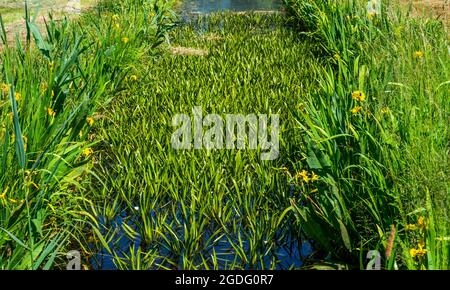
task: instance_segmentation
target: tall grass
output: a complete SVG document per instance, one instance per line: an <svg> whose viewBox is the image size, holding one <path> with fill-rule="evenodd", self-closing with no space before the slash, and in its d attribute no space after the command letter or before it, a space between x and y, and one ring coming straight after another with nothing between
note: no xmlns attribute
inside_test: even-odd
<svg viewBox="0 0 450 290"><path fill-rule="evenodd" d="M298 128L304 135L305 150L303 155L309 168L318 172L325 184L316 194L307 197L307 206L301 207L295 199L292 206L308 235L317 240L332 257L355 264L359 258L362 268L367 250L376 249L383 253L386 268L410 268L445 269L449 267L448 210L449 206L448 159L449 62L447 33L442 23L434 20L408 18L404 13L390 9L389 3L384 0L378 12L368 11L362 1L325 1L286 1L294 21L302 34L319 43L320 49L318 56L327 60L328 64L316 70L320 77L318 87L307 95L302 110L297 112ZM405 229L415 229L412 233Z"/></svg>
<svg viewBox="0 0 450 290"><path fill-rule="evenodd" d="M26 39L8 39L3 21L1 21L3 46L0 68L0 81L2 85L0 104L0 138L2 145L0 151L0 269L50 269L70 243L79 240L80 222L85 220L88 213L82 210L81 204L90 204L89 198L81 195L93 164L91 159L92 147L95 143L91 129L98 116L94 113L98 107L108 102L112 93L118 91L129 70L128 66L160 43L164 36L164 30L169 24L166 7L161 9L158 3L143 1L124 1L115 9L120 9L121 17L105 10L89 13L78 21L54 21L50 15L43 27L39 27L25 8ZM105 18L96 17L100 11Z"/></svg>

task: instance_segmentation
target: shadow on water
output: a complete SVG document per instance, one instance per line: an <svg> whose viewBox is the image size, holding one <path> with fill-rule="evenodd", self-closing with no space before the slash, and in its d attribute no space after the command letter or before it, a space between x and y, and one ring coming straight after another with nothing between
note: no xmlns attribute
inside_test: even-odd
<svg viewBox="0 0 450 290"><path fill-rule="evenodd" d="M284 233L281 229L276 232L275 237L265 237L263 243L268 245L271 238L273 245L268 246L268 250L264 249L265 253L258 253L258 261L252 265L247 262L251 260L250 253L250 241L244 237L250 236L245 231L243 225L237 233L233 232L219 237L215 236L214 223L204 232L202 241L214 239L214 243L204 248L201 254L204 257L216 256L219 269L229 269L230 265L234 264L247 270L252 269L271 269L282 270L302 267L302 261L313 253L312 241L297 239L298 233ZM163 243L154 246L148 245L144 245L140 237L130 238L123 229L123 223L134 230L138 230L140 223L139 218L134 217L130 219L131 213L123 211L121 215L117 216L114 220L106 223L104 218L100 218L100 228L108 228L109 235L112 231L114 234L109 237L109 247L116 257L126 262L134 249L141 248L148 248L158 253L159 258L154 261L155 269L160 267L174 269L183 269L182 262L183 253L180 253L178 257L174 256L170 251L172 244L177 242L169 239ZM117 269L114 258L105 248L103 248L90 258L90 263L94 269L109 270ZM246 255L245 260L234 250L233 245L241 244L239 246ZM181 205L180 210L174 219L185 224L189 221L182 217ZM184 240L184 232L181 228L175 231L178 239ZM178 266L173 266L175 260L178 260ZM156 220L156 214L151 214L152 218ZM202 260L199 258L197 262L201 264ZM91 245L93 250L97 248ZM106 231L100 234L107 234ZM167 222L171 224L173 220ZM170 262L165 258L170 258Z"/></svg>
<svg viewBox="0 0 450 290"><path fill-rule="evenodd" d="M231 265L235 265L241 269L274 269L278 270L297 269L303 265L303 261L313 253L314 241L303 238L302 232L294 231L290 227L282 226L273 234L264 234L258 237L247 227L240 222L236 224L231 223L224 226L230 230L218 235L217 230L224 227L211 221L202 234L198 242L202 245L194 262L200 265L204 262L203 258L217 257L218 269L230 269ZM166 226L171 228L175 235L169 235L163 241L147 244L142 240L139 234L132 238L124 231L124 224L135 232L139 233L139 229L143 227L142 218L137 207L132 210L121 210L119 215L108 221L102 216L99 221L101 234L109 240L108 247L113 254L103 247L99 250L98 245L89 245L95 254L90 258L90 263L94 269L111 270L117 269L115 262L119 259L126 264L139 247L144 252L153 252L156 257L151 269L183 269L183 263L184 249L179 253L179 247L185 239L185 227L189 225L191 220L198 220L199 216L188 209L182 209L182 205L178 202L173 216L167 218L164 222ZM161 224L157 219L164 210L162 206L149 212L150 224ZM257 257L256 261L249 263L252 259L250 241L256 238L258 247L257 253L253 252L253 258ZM290 187L289 198L296 194L294 187ZM214 268L213 264L209 262L209 267ZM239 253L236 252L236 245L239 249ZM229 200L225 199L224 204Z"/></svg>

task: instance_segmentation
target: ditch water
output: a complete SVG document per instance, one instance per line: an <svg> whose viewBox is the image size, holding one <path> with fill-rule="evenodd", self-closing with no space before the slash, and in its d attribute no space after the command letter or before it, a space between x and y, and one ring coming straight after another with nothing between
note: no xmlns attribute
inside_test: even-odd
<svg viewBox="0 0 450 290"><path fill-rule="evenodd" d="M183 14L196 13L207 13L223 11L259 11L278 10L281 6L281 0L184 0L179 11Z"/></svg>
<svg viewBox="0 0 450 290"><path fill-rule="evenodd" d="M217 224L211 222L203 231L202 238L198 241L203 245L197 256L209 258L213 256L218 257L218 269L229 269L230 264L235 263L244 269L274 269L278 270L297 269L303 265L303 261L314 252L314 241L306 239L301 233L288 230L282 226L273 235L263 234L259 242L265 243L264 252L257 252L258 261L251 266L243 260L242 254L245 253L245 260L250 262L251 258L249 251L251 247L250 242L246 237L252 237L252 233L241 224L238 228L220 236L217 235ZM99 221L101 234L107 236L109 249L123 262L128 263L130 254L140 247L145 252L156 253L160 258L156 258L154 262L155 268L161 267L171 269L183 269L182 257L184 254L183 250L174 255L171 250L174 244L178 244L176 240L183 241L185 233L183 227L190 224L191 219L190 215L196 215L187 210L187 216L183 215L181 203L173 214L165 222L177 236L166 236L167 240L152 244L144 244L139 234L131 238L124 230L124 224L138 233L143 224L137 207L133 210L124 210L112 220L108 221L101 217ZM106 249L92 244L88 245L95 254L90 258L90 263L93 269L111 270L117 269L113 255ZM159 208L150 211L151 224L159 224L157 216L161 214L163 209ZM297 194L292 185L289 191L289 196L292 197ZM243 252L238 254L232 245L239 245ZM202 260L198 258L195 262L201 265ZM179 224L174 228L170 225L174 224ZM232 229L232 224L225 226ZM170 258L169 262L164 258ZM215 242L210 243L211 239Z"/></svg>
<svg viewBox="0 0 450 290"><path fill-rule="evenodd" d="M313 241L303 240L298 238L298 233L284 233L280 231L275 234L275 246L262 256L264 256L255 267L259 269L266 269L274 265L272 261L276 260L276 269L288 269L293 267L297 268L301 266L303 261L306 257L310 256L313 251L312 245ZM180 8L179 13L184 16L195 14L205 14L224 11L272 11L280 9L282 0L184 0ZM127 236L123 230L123 224L126 223L128 227L137 230L141 222L138 217L130 219L135 214L123 210L122 214L106 224L102 218L99 222L103 227L113 229L114 235L110 240L109 246L119 258L126 258L130 253L130 248L136 249L143 246L140 237L136 237L132 239ZM234 261L241 262L241 258L238 258L229 240L235 241L241 237L245 237L245 232L241 231L230 236L223 236L212 246L204 250L201 254L205 257L211 256L214 253L221 257L221 268L226 268L228 264ZM90 262L94 269L116 269L113 258L106 249L102 249L91 258ZM160 245L152 248L162 257L168 257L172 256L169 250L171 241L168 240L166 245ZM208 240L214 233L214 227L205 231L203 240ZM163 260L159 260L154 263L170 268L174 268L173 263L168 265ZM242 244L244 252L248 251L250 247L249 241L243 240ZM181 220L181 210L180 210L172 219ZM184 235L183 231L177 232L178 238L182 241ZM189 223L189 220L183 220L182 223ZM150 244L143 247L145 248L152 247ZM179 266L175 268L182 268L180 260ZM155 218L153 214L151 218Z"/></svg>

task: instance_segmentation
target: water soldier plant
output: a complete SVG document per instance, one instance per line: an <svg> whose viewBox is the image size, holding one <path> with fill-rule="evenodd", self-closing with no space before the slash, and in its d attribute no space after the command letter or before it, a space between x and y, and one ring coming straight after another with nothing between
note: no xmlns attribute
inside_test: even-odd
<svg viewBox="0 0 450 290"><path fill-rule="evenodd" d="M171 10L175 1L135 0L105 0L76 19L47 18L42 27L25 9L25 38L9 36L2 21L0 72L0 269L45 269L66 267L65 253L78 249L85 269L365 269L370 262L366 255L380 254L382 269L448 269L450 265L448 131L450 82L448 32L443 21L418 17L389 0L283 0L286 13L217 13L176 18ZM261 160L262 146L251 147L246 139L238 151L204 148L177 150L171 142L174 115L192 112L195 107L225 120L228 114L279 116L279 155L274 160Z"/></svg>

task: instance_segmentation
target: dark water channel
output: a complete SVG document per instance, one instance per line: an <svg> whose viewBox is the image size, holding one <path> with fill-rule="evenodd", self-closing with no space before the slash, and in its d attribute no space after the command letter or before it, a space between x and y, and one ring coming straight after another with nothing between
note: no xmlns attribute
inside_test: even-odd
<svg viewBox="0 0 450 290"><path fill-rule="evenodd" d="M282 0L184 0L180 10L181 14L194 13L208 13L222 11L259 11L278 10L281 6Z"/></svg>

